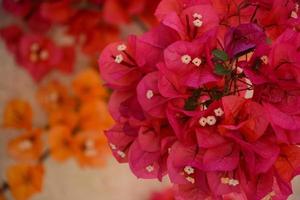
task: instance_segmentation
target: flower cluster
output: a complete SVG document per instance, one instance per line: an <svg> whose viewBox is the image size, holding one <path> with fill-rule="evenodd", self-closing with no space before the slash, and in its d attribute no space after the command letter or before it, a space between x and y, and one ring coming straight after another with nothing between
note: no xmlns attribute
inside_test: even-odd
<svg viewBox="0 0 300 200"><path fill-rule="evenodd" d="M9 154L17 163L8 167L6 174L7 181L0 187L0 200L5 190L9 189L16 200L20 200L29 199L32 195L41 191L42 189L44 173L44 160L50 157L58 162L62 162L70 158L74 158L81 167L98 168L104 166L108 149L105 137L103 131L112 125L113 121L108 112L106 100L108 95L100 80L96 71L88 68L82 71L73 78L71 90L57 80L50 81L50 82L40 86L37 92L37 99L47 116L48 122L41 127L33 124L33 110L28 102L20 99L13 99L6 104L3 119L3 126L6 128L13 128L19 130L20 134L10 140L7 145L7 150Z"/></svg>
<svg viewBox="0 0 300 200"><path fill-rule="evenodd" d="M114 43L105 48L99 60L101 74L108 87L114 90L110 98L109 109L112 116L117 123L106 134L113 154L120 163L128 163L133 173L139 178L150 179L156 178L160 180L167 174L176 189L176 199L193 200L216 199L243 199L254 200L269 199L286 200L292 192L291 181L300 171L300 85L300 54L299 3L295 0L284 1L278 0L271 1L259 0L161 0L155 14L161 24L140 36L130 36L127 41Z"/></svg>
<svg viewBox="0 0 300 200"><path fill-rule="evenodd" d="M39 81L48 73L54 69L57 69L65 73L70 73L73 68L75 56L75 47L79 46L81 51L93 60L107 44L117 40L120 34L121 29L120 25L134 21L140 24L147 23L142 26L149 26L156 23L151 15L158 3L158 0L141 0L137 1L117 0L71 0L51 1L43 0L39 1L31 0L24 0L20 1L12 0L2 0L2 8L16 18L19 25L12 24L4 27L0 27L0 34L9 49L15 56L16 61L30 73L35 80ZM55 42L59 34L60 40Z"/></svg>

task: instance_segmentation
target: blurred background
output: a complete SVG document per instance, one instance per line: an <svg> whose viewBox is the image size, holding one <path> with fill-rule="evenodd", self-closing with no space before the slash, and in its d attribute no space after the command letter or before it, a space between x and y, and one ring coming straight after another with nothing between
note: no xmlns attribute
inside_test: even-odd
<svg viewBox="0 0 300 200"><path fill-rule="evenodd" d="M127 164L118 164L111 155L103 132L113 124L107 109L107 102L110 92L104 87L99 75L97 61L102 49L109 43L123 39L129 34L141 34L156 24L153 14L159 0L63 0L59 1L11 0L0 0L0 125L0 200L23 200L27 199L40 200L173 200L167 178L161 183L156 180L139 180L131 173ZM300 200L300 180L294 180L294 186L296 193L290 200Z"/></svg>

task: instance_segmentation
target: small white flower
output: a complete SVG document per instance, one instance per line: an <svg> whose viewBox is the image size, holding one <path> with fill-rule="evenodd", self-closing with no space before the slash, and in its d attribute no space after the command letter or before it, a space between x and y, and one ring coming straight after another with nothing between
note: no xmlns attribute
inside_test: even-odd
<svg viewBox="0 0 300 200"><path fill-rule="evenodd" d="M154 166L152 165L150 165L146 167L146 170L150 173L154 171Z"/></svg>
<svg viewBox="0 0 300 200"><path fill-rule="evenodd" d="M236 68L237 74L241 74L244 70L242 68L238 67Z"/></svg>
<svg viewBox="0 0 300 200"><path fill-rule="evenodd" d="M119 64L124 60L123 56L120 54L115 57L115 62Z"/></svg>
<svg viewBox="0 0 300 200"><path fill-rule="evenodd" d="M228 184L230 179L227 177L222 177L221 179L221 183L227 185Z"/></svg>
<svg viewBox="0 0 300 200"><path fill-rule="evenodd" d="M111 143L109 144L112 150L116 150L117 149L116 145L115 145Z"/></svg>
<svg viewBox="0 0 300 200"><path fill-rule="evenodd" d="M49 57L49 52L46 50L42 50L39 55L40 59L44 61L48 59Z"/></svg>
<svg viewBox="0 0 300 200"><path fill-rule="evenodd" d="M86 148L90 148L91 149L95 147L95 142L93 140L89 139L87 141L86 139L85 146Z"/></svg>
<svg viewBox="0 0 300 200"><path fill-rule="evenodd" d="M85 155L89 157L92 157L97 156L97 150L93 148L87 148L84 152Z"/></svg>
<svg viewBox="0 0 300 200"><path fill-rule="evenodd" d="M186 166L184 169L184 172L189 175L193 174L195 170L194 169L194 168L190 166Z"/></svg>
<svg viewBox="0 0 300 200"><path fill-rule="evenodd" d="M291 13L291 17L295 19L298 19L298 15L297 12L293 11Z"/></svg>
<svg viewBox="0 0 300 200"><path fill-rule="evenodd" d="M215 115L219 117L221 117L224 113L225 112L221 109L223 108L218 108L214 110Z"/></svg>
<svg viewBox="0 0 300 200"><path fill-rule="evenodd" d="M147 90L146 94L146 98L150 100L151 99L153 98L154 94L152 90Z"/></svg>
<svg viewBox="0 0 300 200"><path fill-rule="evenodd" d="M193 25L196 27L201 27L203 25L203 21L199 20L201 19L197 19L193 21Z"/></svg>
<svg viewBox="0 0 300 200"><path fill-rule="evenodd" d="M29 58L31 62L35 63L35 62L39 61L37 60L39 59L37 54L35 53L31 53Z"/></svg>
<svg viewBox="0 0 300 200"><path fill-rule="evenodd" d="M261 61L265 64L268 64L268 56L265 56L265 55L261 57Z"/></svg>
<svg viewBox="0 0 300 200"><path fill-rule="evenodd" d="M18 146L20 150L26 150L31 149L33 145L31 141L29 140L25 140L21 142L20 142Z"/></svg>
<svg viewBox="0 0 300 200"><path fill-rule="evenodd" d="M248 85L248 90L246 90L244 97L245 99L249 99L253 98L254 94L254 90L252 88L251 90L251 85L253 88L253 85L250 79L246 78L245 77L245 81Z"/></svg>
<svg viewBox="0 0 300 200"><path fill-rule="evenodd" d="M195 179L191 177L186 177L186 180L191 183L194 184L195 183Z"/></svg>
<svg viewBox="0 0 300 200"><path fill-rule="evenodd" d="M117 153L121 158L125 158L126 156L126 154L122 151L118 150L120 151L117 151Z"/></svg>
<svg viewBox="0 0 300 200"><path fill-rule="evenodd" d="M228 183L228 185L233 186L237 186L239 183L239 181L235 179L230 179Z"/></svg>
<svg viewBox="0 0 300 200"><path fill-rule="evenodd" d="M200 58L196 57L197 58L194 58L192 62L193 62L193 64L199 67L201 65L202 61Z"/></svg>
<svg viewBox="0 0 300 200"><path fill-rule="evenodd" d="M197 13L194 13L193 16L195 19L202 19L203 18L201 14Z"/></svg>
<svg viewBox="0 0 300 200"><path fill-rule="evenodd" d="M209 116L205 119L207 120L207 124L211 126L215 125L216 124L216 120L215 116Z"/></svg>
<svg viewBox="0 0 300 200"><path fill-rule="evenodd" d="M30 45L30 50L33 52L35 52L39 50L40 49L40 45L37 43L32 43L31 47Z"/></svg>
<svg viewBox="0 0 300 200"><path fill-rule="evenodd" d="M208 120L204 117L201 117L198 122L199 122L199 124L203 127L206 125L207 121Z"/></svg>
<svg viewBox="0 0 300 200"><path fill-rule="evenodd" d="M191 61L191 56L187 55L183 55L181 58L181 61L185 64L189 64Z"/></svg>
<svg viewBox="0 0 300 200"><path fill-rule="evenodd" d="M118 51L125 51L127 48L128 47L124 44L120 44L122 45L118 45L117 48Z"/></svg>

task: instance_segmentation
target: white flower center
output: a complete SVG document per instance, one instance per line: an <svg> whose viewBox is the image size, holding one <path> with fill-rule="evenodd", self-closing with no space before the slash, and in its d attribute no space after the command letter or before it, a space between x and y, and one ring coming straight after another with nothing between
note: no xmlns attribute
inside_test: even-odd
<svg viewBox="0 0 300 200"><path fill-rule="evenodd" d="M206 125L207 121L208 120L204 117L201 117L198 122L199 122L199 124L203 127Z"/></svg>
<svg viewBox="0 0 300 200"><path fill-rule="evenodd" d="M235 179L231 179L227 177L222 177L221 179L221 183L227 185L231 186L235 186L239 185L239 181Z"/></svg>
<svg viewBox="0 0 300 200"><path fill-rule="evenodd" d="M203 25L203 21L199 19L197 19L193 21L193 24L194 26L199 28L200 27Z"/></svg>
<svg viewBox="0 0 300 200"><path fill-rule="evenodd" d="M115 61L116 63L120 64L124 59L122 55L120 54L116 56Z"/></svg>
<svg viewBox="0 0 300 200"><path fill-rule="evenodd" d="M126 154L122 151L118 150L120 151L117 151L117 153L121 158L125 158L126 156Z"/></svg>
<svg viewBox="0 0 300 200"><path fill-rule="evenodd" d="M47 50L42 50L39 55L41 60L45 61L46 60L49 58L49 54Z"/></svg>
<svg viewBox="0 0 300 200"><path fill-rule="evenodd" d="M186 166L184 169L184 172L189 175L193 174L194 172L194 168L190 166Z"/></svg>
<svg viewBox="0 0 300 200"><path fill-rule="evenodd" d="M37 43L32 43L31 47L30 45L30 50L33 52L35 52L39 50L40 49L40 45Z"/></svg>
<svg viewBox="0 0 300 200"><path fill-rule="evenodd" d="M148 165L146 168L146 170L150 173L154 171L154 166L152 165Z"/></svg>
<svg viewBox="0 0 300 200"><path fill-rule="evenodd" d="M109 144L112 150L116 150L117 149L116 145L115 145L111 143Z"/></svg>
<svg viewBox="0 0 300 200"><path fill-rule="evenodd" d="M209 116L205 119L207 120L207 124L211 126L215 125L216 124L216 120L215 116Z"/></svg>
<svg viewBox="0 0 300 200"><path fill-rule="evenodd" d="M186 180L191 183L194 184L195 183L195 179L191 177L186 177Z"/></svg>
<svg viewBox="0 0 300 200"><path fill-rule="evenodd" d="M189 64L190 63L192 59L191 60L191 56L187 55L183 55L181 58L182 63L187 64Z"/></svg>
<svg viewBox="0 0 300 200"><path fill-rule="evenodd" d="M193 64L199 67L201 65L202 61L200 58L196 57L197 58L194 58L192 62L193 62Z"/></svg>
<svg viewBox="0 0 300 200"><path fill-rule="evenodd" d="M245 77L245 82L246 82L248 86L248 90L246 90L244 97L245 99L249 99L253 98L254 94L254 90L250 87L252 86L253 86L253 85L250 79L246 78Z"/></svg>
<svg viewBox="0 0 300 200"><path fill-rule="evenodd" d="M146 98L150 100L151 99L153 98L154 94L152 90L147 90L146 94Z"/></svg>
<svg viewBox="0 0 300 200"><path fill-rule="evenodd" d="M268 57L266 56L262 56L261 59L264 64L268 64Z"/></svg>
<svg viewBox="0 0 300 200"><path fill-rule="evenodd" d="M197 13L194 13L193 15L194 19L202 19L203 18L201 14Z"/></svg>
<svg viewBox="0 0 300 200"><path fill-rule="evenodd" d="M87 148L84 152L85 155L89 157L92 157L97 156L97 150L92 148Z"/></svg>
<svg viewBox="0 0 300 200"><path fill-rule="evenodd" d="M298 19L298 15L297 12L293 11L291 13L291 17L295 19Z"/></svg>
<svg viewBox="0 0 300 200"><path fill-rule="evenodd" d="M128 47L124 44L120 44L122 45L118 45L117 48L118 51L125 51L127 48Z"/></svg>
<svg viewBox="0 0 300 200"><path fill-rule="evenodd" d="M18 145L20 150L26 150L31 149L33 145L31 141L29 140L23 140L23 141L18 144L20 145Z"/></svg>
<svg viewBox="0 0 300 200"><path fill-rule="evenodd" d="M223 108L217 108L219 109L215 109L214 112L216 116L221 117L224 113L225 112L221 109Z"/></svg>

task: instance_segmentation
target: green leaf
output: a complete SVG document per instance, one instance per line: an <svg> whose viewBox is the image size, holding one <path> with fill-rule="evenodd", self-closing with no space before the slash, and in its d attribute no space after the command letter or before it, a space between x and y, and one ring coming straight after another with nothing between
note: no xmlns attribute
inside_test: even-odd
<svg viewBox="0 0 300 200"><path fill-rule="evenodd" d="M221 75L224 76L222 75L227 75L231 73L231 70L225 69L223 65L219 63L218 62L215 66L215 71L214 71L217 75Z"/></svg>
<svg viewBox="0 0 300 200"><path fill-rule="evenodd" d="M212 51L212 53L216 59L217 58L219 60L223 61L227 61L229 57L228 57L227 53L221 50L217 49L216 49Z"/></svg>

